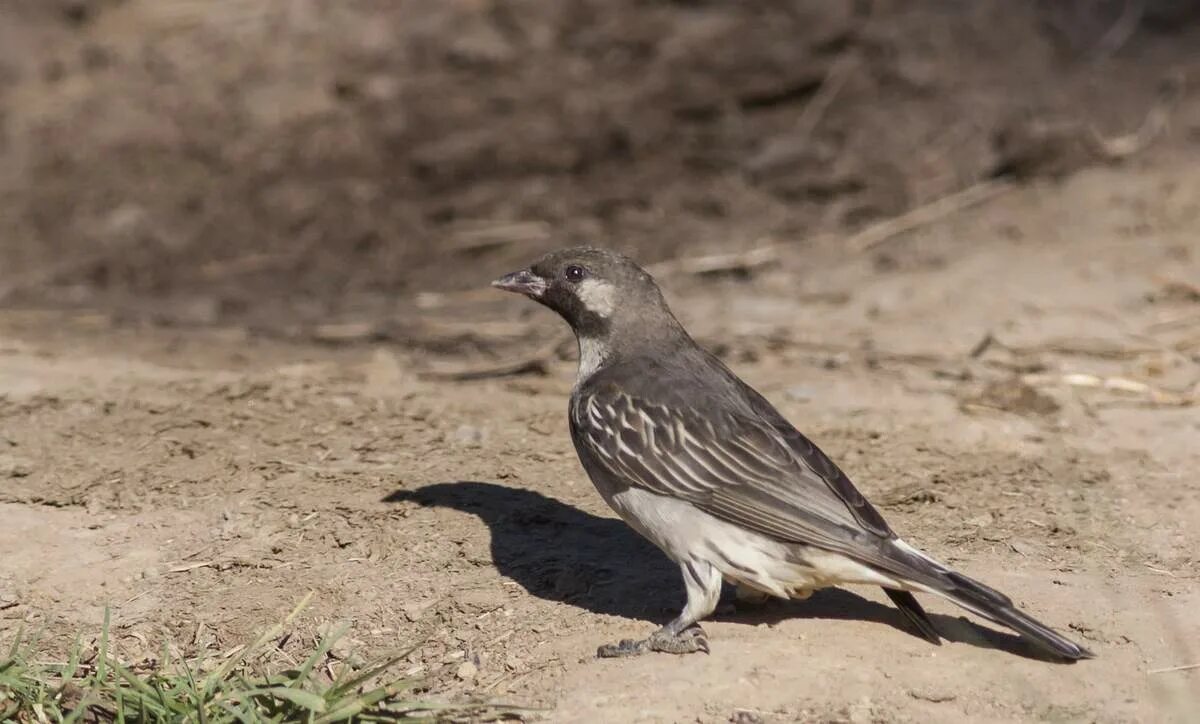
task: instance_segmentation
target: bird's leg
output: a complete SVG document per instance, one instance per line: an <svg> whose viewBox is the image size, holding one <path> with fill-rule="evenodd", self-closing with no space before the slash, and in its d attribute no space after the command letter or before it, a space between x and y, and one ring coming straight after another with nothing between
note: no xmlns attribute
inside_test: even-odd
<svg viewBox="0 0 1200 724"><path fill-rule="evenodd" d="M684 561L681 566L687 593L686 606L678 617L644 640L625 639L618 643L601 646L597 652L597 656L606 658L638 655L651 651L679 654L702 652L709 653L707 637L698 622L712 613L716 607L721 589L722 576L718 570L707 562L699 561Z"/></svg>

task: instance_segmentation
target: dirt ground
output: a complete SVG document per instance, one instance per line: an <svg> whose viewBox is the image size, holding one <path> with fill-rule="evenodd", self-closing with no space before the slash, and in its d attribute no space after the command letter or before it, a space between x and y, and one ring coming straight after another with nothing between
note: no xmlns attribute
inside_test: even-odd
<svg viewBox="0 0 1200 724"><path fill-rule="evenodd" d="M1112 3L1091 3L1096 26L1049 17L1032 3L876 3L866 19L819 3L565 3L393 2L219 3L220 15L188 2L37 2L0 5L0 255L0 645L23 623L64 648L79 630L96 632L109 605L123 658L217 655L282 617L310 590L315 594L282 656L341 621L352 624L341 658L421 643L406 664L436 698L497 700L543 707L547 721L757 722L1190 721L1200 705L1200 670L1163 670L1200 662L1200 482L1200 99L1186 95L1155 144L1118 164L1086 155L1049 170L1012 169L1014 159L1045 159L1058 144L1014 156L996 142L1012 118L1061 118L1115 135L1139 125L1169 72L1197 75L1196 31L1158 2L1134 34L1105 51ZM914 636L876 590L824 591L807 601L746 610L728 605L708 624L712 655L596 660L597 645L644 634L673 615L684 595L677 571L606 509L577 464L565 427L574 353L551 357L544 372L458 382L441 373L516 359L564 331L549 313L482 287L540 251L580 237L628 249L648 263L772 245L761 266L705 275L664 264L659 278L683 322L834 457L909 541L1009 594L1028 611L1092 647L1100 658L1068 666L1037 661L1013 636L966 623L952 606L927 600L949 641L939 649ZM864 250L845 243L859 229L1003 172L1018 173L1005 194ZM844 82L817 123L802 119L832 82Z"/></svg>

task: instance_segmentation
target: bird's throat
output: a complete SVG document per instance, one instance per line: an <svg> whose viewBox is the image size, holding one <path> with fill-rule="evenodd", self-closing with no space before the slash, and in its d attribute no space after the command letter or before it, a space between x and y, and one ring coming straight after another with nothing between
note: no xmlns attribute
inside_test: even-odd
<svg viewBox="0 0 1200 724"><path fill-rule="evenodd" d="M591 336L578 336L579 362L577 381L577 385L584 383L600 368L610 353L610 349L607 340Z"/></svg>

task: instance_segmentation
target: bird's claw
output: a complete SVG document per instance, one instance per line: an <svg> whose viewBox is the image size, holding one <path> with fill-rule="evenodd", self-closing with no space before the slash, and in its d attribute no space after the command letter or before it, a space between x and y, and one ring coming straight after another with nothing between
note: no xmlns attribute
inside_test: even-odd
<svg viewBox="0 0 1200 724"><path fill-rule="evenodd" d="M647 646L648 640L642 640L624 639L615 644L608 644L600 646L597 651L598 658L612 658L634 656L644 653L648 650Z"/></svg>
<svg viewBox="0 0 1200 724"><path fill-rule="evenodd" d="M710 650L706 634L699 625L694 625L677 634L672 633L665 629L656 632L646 639L642 640L625 639L615 644L604 645L598 648L597 656L601 658L609 658L635 656L651 651L680 655L701 652L708 654Z"/></svg>
<svg viewBox="0 0 1200 724"><path fill-rule="evenodd" d="M710 650L706 634L699 625L694 625L681 632L673 635L665 631L656 632L646 641L650 650L666 653L679 654L685 654L702 652L708 654Z"/></svg>

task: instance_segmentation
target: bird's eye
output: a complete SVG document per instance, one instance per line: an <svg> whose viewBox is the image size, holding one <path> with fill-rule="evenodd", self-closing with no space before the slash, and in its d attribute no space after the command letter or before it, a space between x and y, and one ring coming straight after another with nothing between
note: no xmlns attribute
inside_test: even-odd
<svg viewBox="0 0 1200 724"><path fill-rule="evenodd" d="M564 275L567 280L572 283L577 283L583 280L586 275L585 269L576 265L570 265L565 270Z"/></svg>

